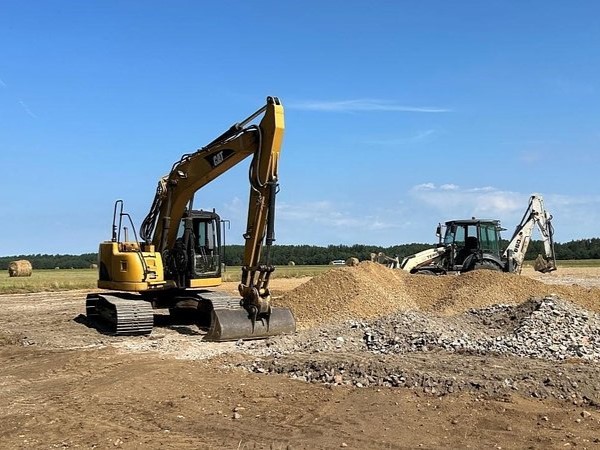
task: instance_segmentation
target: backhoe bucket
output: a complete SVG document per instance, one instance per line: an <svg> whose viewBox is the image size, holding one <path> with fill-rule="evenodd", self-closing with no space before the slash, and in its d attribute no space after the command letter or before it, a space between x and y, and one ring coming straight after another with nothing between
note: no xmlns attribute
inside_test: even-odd
<svg viewBox="0 0 600 450"><path fill-rule="evenodd" d="M534 270L544 273L550 272L556 270L556 266L552 260L548 260L541 255L538 255L538 256L534 262Z"/></svg>
<svg viewBox="0 0 600 450"><path fill-rule="evenodd" d="M211 322L209 330L204 339L218 342L223 341L261 339L266 337L292 333L296 331L295 319L290 309L278 307L272 307L269 319L258 319L253 323L247 311L243 308L232 308L214 309L211 314Z"/></svg>

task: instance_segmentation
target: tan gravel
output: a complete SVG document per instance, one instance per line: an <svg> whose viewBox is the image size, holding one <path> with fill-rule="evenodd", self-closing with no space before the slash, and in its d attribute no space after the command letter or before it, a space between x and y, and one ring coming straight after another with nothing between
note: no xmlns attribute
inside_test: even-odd
<svg viewBox="0 0 600 450"><path fill-rule="evenodd" d="M554 294L590 310L600 312L600 288L588 288L576 285L568 286L551 285L520 275L484 270L472 272L462 275L431 276L421 275L412 275L400 270L394 270L373 262L365 261L354 267L340 267L313 278L277 299L277 305L291 307L301 330L318 325L354 319L361 320L405 310L418 310L447 315L459 314L471 308L479 308L495 304L518 304L531 298Z"/></svg>

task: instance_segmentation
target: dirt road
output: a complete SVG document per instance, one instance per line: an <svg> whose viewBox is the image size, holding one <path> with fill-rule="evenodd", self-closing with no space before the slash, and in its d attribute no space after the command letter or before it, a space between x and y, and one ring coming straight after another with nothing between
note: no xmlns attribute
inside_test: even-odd
<svg viewBox="0 0 600 450"><path fill-rule="evenodd" d="M600 369L599 364L574 361L555 363L532 359L435 352L385 356L366 356L341 349L328 352L293 352L279 359L266 356L269 344L203 343L202 331L191 325L159 327L148 337L110 337L86 326L83 319L85 291L74 292L0 296L2 311L0 323L0 448L216 448L249 449L358 448L362 449L443 448L600 448L600 410L596 398ZM319 371L318 362L356 364L355 370L393 370L422 381L406 387L368 386L312 382L289 378L295 366L305 371L307 360L313 372ZM580 393L587 389L590 393L560 400L550 395L535 398L529 389L500 388L503 374L519 375L523 386L547 373L546 392L561 390L563 378ZM545 282L599 286L600 272L582 270L540 279ZM426 387L427 379L454 379L457 385L470 387L442 393ZM308 280L273 280L272 289L277 297ZM235 292L235 284L225 284L223 289ZM258 358L264 365L251 372ZM269 365L280 370L263 370Z"/></svg>

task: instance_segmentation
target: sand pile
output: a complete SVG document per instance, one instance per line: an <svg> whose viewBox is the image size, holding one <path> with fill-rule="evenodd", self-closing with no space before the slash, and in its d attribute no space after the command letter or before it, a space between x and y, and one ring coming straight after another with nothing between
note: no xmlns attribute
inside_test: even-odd
<svg viewBox="0 0 600 450"><path fill-rule="evenodd" d="M354 267L349 266L332 269L321 275L313 278L292 291L287 293L276 301L277 305L292 308L300 329L307 328L332 321L336 322L358 318L365 319L376 317L400 310L417 309L417 305L409 295L404 287L404 280L410 276L402 271L389 269L382 265L365 261Z"/></svg>
<svg viewBox="0 0 600 450"><path fill-rule="evenodd" d="M336 268L314 278L278 299L277 305L292 308L300 329L333 322L368 319L389 314L396 311L418 310L446 315L460 314L472 308L480 308L496 304L518 304L531 298L555 295L593 311L600 312L600 289L575 286L565 286L549 285L520 275L484 270L476 271L458 276L454 275L442 276L411 275L401 270L390 269L380 264L364 261L357 266Z"/></svg>

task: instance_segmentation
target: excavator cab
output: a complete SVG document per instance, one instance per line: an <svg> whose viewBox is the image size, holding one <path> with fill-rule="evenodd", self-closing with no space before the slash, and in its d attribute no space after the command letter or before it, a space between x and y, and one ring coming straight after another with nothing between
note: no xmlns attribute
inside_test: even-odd
<svg viewBox="0 0 600 450"><path fill-rule="evenodd" d="M165 278L175 281L179 288L198 288L218 286L221 282L221 270L223 258L223 248L221 244L221 219L215 211L193 210L185 213L180 222L178 232L172 249L163 250L163 258L165 265Z"/></svg>

